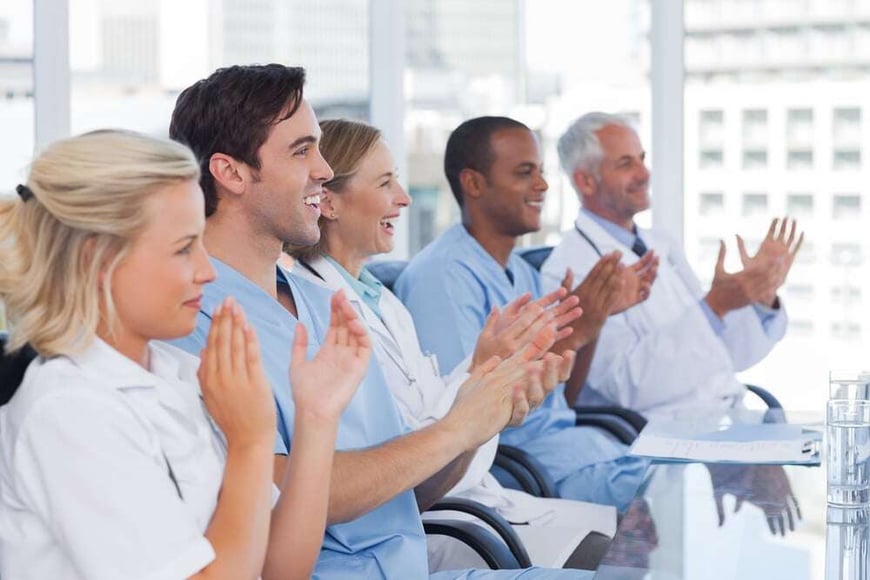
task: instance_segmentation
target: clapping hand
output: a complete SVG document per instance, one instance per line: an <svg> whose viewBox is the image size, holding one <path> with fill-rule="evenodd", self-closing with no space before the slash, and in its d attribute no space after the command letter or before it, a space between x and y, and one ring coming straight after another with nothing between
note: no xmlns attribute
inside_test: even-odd
<svg viewBox="0 0 870 580"><path fill-rule="evenodd" d="M551 348L554 343L567 337L574 331L570 324L581 315L582 310L577 307L578 301L576 297L567 296L567 291L560 288L532 302L530 294L526 293L507 305L502 311L494 307L478 339L472 359L471 369L494 356L507 358L530 344L535 344L541 356Z"/></svg>
<svg viewBox="0 0 870 580"><path fill-rule="evenodd" d="M214 312L205 347L200 354L200 365L197 373L205 405L210 414L226 437L228 446L272 445L276 431L276 411L271 389L263 371L259 347L255 333L246 321L241 307L231 298L227 298Z"/></svg>
<svg viewBox="0 0 870 580"><path fill-rule="evenodd" d="M621 252L615 251L602 257L590 271L581 283L568 294L577 297L583 315L572 323L574 331L569 338L571 349L576 351L596 338L608 316L616 310L623 295L625 283L623 275L626 267L620 264ZM561 285L569 291L573 286L573 273L569 268Z"/></svg>
<svg viewBox="0 0 870 580"><path fill-rule="evenodd" d="M297 323L289 372L294 401L298 412L307 412L328 421L337 421L352 398L367 370L372 347L371 339L343 292L339 290L332 296L330 324L321 347L311 360L307 360L306 353L308 341L307 330L301 323Z"/></svg>
<svg viewBox="0 0 870 580"><path fill-rule="evenodd" d="M651 250L632 265L624 268L621 273L623 281L622 292L619 298L610 314L616 314L624 311L648 298L653 284L657 276L659 261L659 257Z"/></svg>
<svg viewBox="0 0 870 580"><path fill-rule="evenodd" d="M778 275L772 280L771 288L762 296L760 301L770 307L775 303L777 289L784 283L804 240L804 233L797 234L796 220L786 217L781 220L777 218L773 219L767 234L755 255L751 257L746 250L744 240L738 234L737 243L742 265L745 269L757 266L764 268L772 268Z"/></svg>

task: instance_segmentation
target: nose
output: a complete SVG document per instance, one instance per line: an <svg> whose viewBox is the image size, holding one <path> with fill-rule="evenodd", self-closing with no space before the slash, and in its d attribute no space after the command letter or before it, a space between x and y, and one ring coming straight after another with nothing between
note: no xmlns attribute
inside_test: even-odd
<svg viewBox="0 0 870 580"><path fill-rule="evenodd" d="M397 187L398 191L397 192L396 205L402 207L406 207L411 205L412 199L407 192L406 189L399 184Z"/></svg>
<svg viewBox="0 0 870 580"><path fill-rule="evenodd" d="M318 148L315 158L315 166L312 168L311 175L314 181L326 182L330 180L334 177L334 172L325 159Z"/></svg>
<svg viewBox="0 0 870 580"><path fill-rule="evenodd" d="M648 167L646 166L645 162L641 162L639 168L640 166L639 173L639 179L645 183L645 182L649 181L650 176L650 172Z"/></svg>
<svg viewBox="0 0 870 580"><path fill-rule="evenodd" d="M538 173L538 179L535 185L537 191L544 191L548 190L548 183L544 177L543 173Z"/></svg>
<svg viewBox="0 0 870 580"><path fill-rule="evenodd" d="M195 282L203 285L214 281L216 277L216 271L210 260L207 252L201 240L197 244L195 271Z"/></svg>

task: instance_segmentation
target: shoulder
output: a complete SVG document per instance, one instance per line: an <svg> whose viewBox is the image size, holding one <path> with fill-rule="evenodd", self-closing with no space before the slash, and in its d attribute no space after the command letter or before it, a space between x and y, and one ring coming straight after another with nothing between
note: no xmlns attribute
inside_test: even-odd
<svg viewBox="0 0 870 580"><path fill-rule="evenodd" d="M56 435L63 432L63 439L87 439L82 430L99 428L97 424L113 423L125 430L135 429L137 422L133 413L123 402L119 392L109 383L110 376L100 381L66 357L56 357L49 359L36 359L29 367L20 388L10 402L1 409L2 417L2 439L4 447L14 446L23 434L30 434L31 438L47 432Z"/></svg>
<svg viewBox="0 0 870 580"><path fill-rule="evenodd" d="M472 262L472 252L465 250L462 245L462 241L454 227L445 232L411 259L396 282L397 293L400 297L412 287L416 290L420 286L429 288L449 285L449 281L466 278L475 278L475 268Z"/></svg>

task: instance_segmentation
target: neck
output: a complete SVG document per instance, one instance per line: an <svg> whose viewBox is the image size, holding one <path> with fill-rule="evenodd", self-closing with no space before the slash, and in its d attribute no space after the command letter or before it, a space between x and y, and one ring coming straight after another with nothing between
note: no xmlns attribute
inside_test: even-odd
<svg viewBox="0 0 870 580"><path fill-rule="evenodd" d="M368 256L360 255L360 251L355 250L354 245L346 244L337 239L328 238L325 245L326 253L349 273L355 278L359 278L363 266Z"/></svg>
<svg viewBox="0 0 870 580"><path fill-rule="evenodd" d="M516 242L516 237L500 233L490 226L486 220L474 220L464 215L463 218L463 225L468 233L504 268L507 266L508 260Z"/></svg>
<svg viewBox="0 0 870 580"><path fill-rule="evenodd" d="M218 211L207 219L204 237L204 242L208 253L231 267L253 282L274 298L278 298L275 276L276 264L281 254L282 242L274 237L262 234L250 225L240 211L235 215Z"/></svg>
<svg viewBox="0 0 870 580"><path fill-rule="evenodd" d="M150 367L148 344L148 340L138 336L134 336L121 329L114 333L111 333L104 321L106 317L102 317L96 332L96 336L117 351L145 369L149 371Z"/></svg>
<svg viewBox="0 0 870 580"><path fill-rule="evenodd" d="M636 232L636 227L632 217L622 218L605 212L594 210L590 208L583 208L587 211L618 226L623 229L632 233Z"/></svg>

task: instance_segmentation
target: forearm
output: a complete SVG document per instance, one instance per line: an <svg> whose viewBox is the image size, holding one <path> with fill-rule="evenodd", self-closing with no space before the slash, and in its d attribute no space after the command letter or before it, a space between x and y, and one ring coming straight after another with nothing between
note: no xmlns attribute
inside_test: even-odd
<svg viewBox="0 0 870 580"><path fill-rule="evenodd" d="M597 344L597 339L587 344L578 351L574 363L570 377L565 383L565 395L566 401L569 407L575 406L580 393L589 375Z"/></svg>
<svg viewBox="0 0 870 580"><path fill-rule="evenodd" d="M330 491L328 523L338 523L352 520L374 509L401 493L415 488L438 472L467 449L464 435L459 427L455 427L448 417L432 425L397 438L375 447L360 450L337 452L335 456Z"/></svg>
<svg viewBox="0 0 870 580"><path fill-rule="evenodd" d="M228 449L224 477L215 511L205 535L214 548L216 559L199 573L192 577L196 579L254 579L259 577L263 568L268 539L271 502L272 466L273 449L270 442L262 446L237 449L231 445Z"/></svg>
<svg viewBox="0 0 870 580"><path fill-rule="evenodd" d="M275 455L275 479L281 491L281 496L272 514L269 544L263 576L264 580L306 578L310 577L319 555L328 514L330 481L338 425L297 411L294 424L293 444L289 457Z"/></svg>
<svg viewBox="0 0 870 580"><path fill-rule="evenodd" d="M419 484L414 489L419 511L422 512L427 510L440 499L461 480L473 459L476 450L464 452L431 477Z"/></svg>

